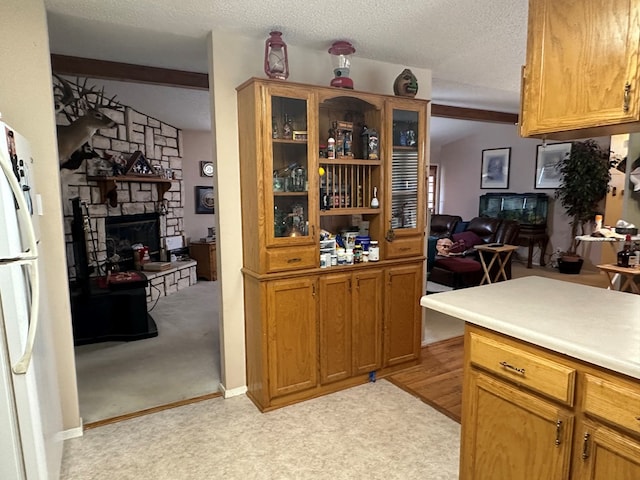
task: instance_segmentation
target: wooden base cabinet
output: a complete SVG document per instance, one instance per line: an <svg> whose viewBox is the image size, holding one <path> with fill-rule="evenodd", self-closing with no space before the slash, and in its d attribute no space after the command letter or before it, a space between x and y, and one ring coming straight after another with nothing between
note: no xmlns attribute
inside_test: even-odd
<svg viewBox="0 0 640 480"><path fill-rule="evenodd" d="M369 381L372 373L376 377L383 377L399 369L415 365L419 361L421 317L413 312L413 305L419 305L420 287L416 288L417 280L422 274L422 261L407 264L382 267L375 266L333 273L318 269L317 273L286 278L270 279L271 275L261 278L245 273L245 307L248 395L263 412ZM383 361L383 352L392 352L392 361Z"/></svg>
<svg viewBox="0 0 640 480"><path fill-rule="evenodd" d="M269 387L271 397L278 397L314 387L317 383L316 296L316 279L311 276L289 280L275 280L266 283L268 360L269 372Z"/></svg>
<svg viewBox="0 0 640 480"><path fill-rule="evenodd" d="M637 380L553 353L539 347L467 324L465 334L465 355L460 478L466 480L558 479L563 480L636 480L640 478L640 385Z"/></svg>
<svg viewBox="0 0 640 480"><path fill-rule="evenodd" d="M203 278L209 281L215 281L217 278L216 255L216 244L212 242L191 242L189 246L189 256L197 261L196 270L196 274L198 278Z"/></svg>
<svg viewBox="0 0 640 480"><path fill-rule="evenodd" d="M380 268L353 273L328 274L321 277L319 287L320 297L320 341L321 355L320 382L324 384L362 374L368 374L380 369L382 361L382 327L383 273Z"/></svg>
<svg viewBox="0 0 640 480"><path fill-rule="evenodd" d="M414 264L387 268L385 275L385 312L384 335L384 354L383 365L387 367L418 360L420 355L421 333L421 314L419 302L414 299L420 298L422 289L422 264Z"/></svg>
<svg viewBox="0 0 640 480"><path fill-rule="evenodd" d="M473 371L466 385L476 407L466 421L463 451L475 453L464 460L464 479L530 479L561 480L567 478L570 458L573 415L560 407L481 372Z"/></svg>

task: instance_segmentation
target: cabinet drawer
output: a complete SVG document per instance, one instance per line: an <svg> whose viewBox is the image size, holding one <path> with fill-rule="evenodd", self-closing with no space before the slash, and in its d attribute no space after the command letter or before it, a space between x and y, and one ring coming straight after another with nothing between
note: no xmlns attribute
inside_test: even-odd
<svg viewBox="0 0 640 480"><path fill-rule="evenodd" d="M392 259L393 258L397 258L417 256L423 255L423 247L422 236L410 236L412 237L397 238L392 242L387 242L386 247L386 258Z"/></svg>
<svg viewBox="0 0 640 480"><path fill-rule="evenodd" d="M635 388L611 382L585 373L584 411L588 414L590 414L637 433L640 433L640 387Z"/></svg>
<svg viewBox="0 0 640 480"><path fill-rule="evenodd" d="M317 267L319 263L319 258L316 252L315 246L307 247L283 248L271 248L266 250L266 265L267 271L272 272L297 269L312 268Z"/></svg>
<svg viewBox="0 0 640 480"><path fill-rule="evenodd" d="M470 361L474 364L505 378L569 405L573 405L576 373L575 369L526 351L517 347L478 335L470 332Z"/></svg>

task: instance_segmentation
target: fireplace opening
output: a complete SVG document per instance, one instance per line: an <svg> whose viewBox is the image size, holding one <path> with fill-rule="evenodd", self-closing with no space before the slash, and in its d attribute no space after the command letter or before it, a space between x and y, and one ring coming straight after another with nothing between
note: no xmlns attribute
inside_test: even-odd
<svg viewBox="0 0 640 480"><path fill-rule="evenodd" d="M158 212L141 214L106 217L105 222L107 258L109 262L116 254L120 259L116 262L121 270L134 270L133 245L140 244L149 248L149 254L152 261L160 261L160 228Z"/></svg>

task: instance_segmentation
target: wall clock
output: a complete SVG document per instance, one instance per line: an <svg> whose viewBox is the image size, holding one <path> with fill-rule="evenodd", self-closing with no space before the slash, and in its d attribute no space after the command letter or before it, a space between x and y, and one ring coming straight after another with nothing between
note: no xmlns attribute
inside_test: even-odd
<svg viewBox="0 0 640 480"><path fill-rule="evenodd" d="M200 165L201 171L200 175L204 177L212 177L213 175L214 167L212 162L206 161L200 161Z"/></svg>

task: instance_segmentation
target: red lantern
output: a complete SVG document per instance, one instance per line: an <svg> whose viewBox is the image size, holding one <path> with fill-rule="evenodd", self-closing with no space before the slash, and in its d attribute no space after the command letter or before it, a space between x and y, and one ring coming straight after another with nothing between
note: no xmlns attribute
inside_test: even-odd
<svg viewBox="0 0 640 480"><path fill-rule="evenodd" d="M265 41L264 67L264 71L269 78L272 78L284 80L288 78L289 74L287 47L281 37L282 33L278 31L272 31L269 38Z"/></svg>
<svg viewBox="0 0 640 480"><path fill-rule="evenodd" d="M351 58L352 54L355 53L355 49L352 44L346 41L335 41L332 45L328 52L332 55L332 61L334 68L334 77L329 85L335 87L352 89L354 88L353 81L349 76L350 72Z"/></svg>

